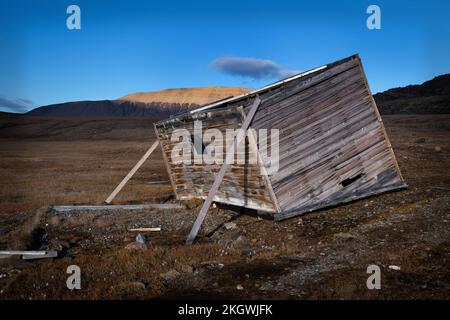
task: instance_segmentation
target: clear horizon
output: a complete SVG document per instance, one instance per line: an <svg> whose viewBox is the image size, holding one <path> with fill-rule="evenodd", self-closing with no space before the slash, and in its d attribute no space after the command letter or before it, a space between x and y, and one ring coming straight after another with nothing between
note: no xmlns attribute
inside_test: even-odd
<svg viewBox="0 0 450 320"><path fill-rule="evenodd" d="M376 93L396 87L419 84L450 71L450 28L447 22L450 3L438 1L343 1L338 3L318 0L313 3L304 3L288 1L264 1L190 2L175 1L160 3L150 3L146 1L91 1L81 0L73 2L50 0L30 2L20 0L13 2L0 1L0 36L3 44L0 54L0 111L23 112L39 106L71 101L116 99L127 94L165 89L212 86L234 86L258 88L294 73L314 68L354 54L360 55L372 92ZM69 30L66 25L66 9L73 3L81 8L81 30ZM381 30L369 30L365 24L369 15L365 11L371 3L381 7Z"/></svg>

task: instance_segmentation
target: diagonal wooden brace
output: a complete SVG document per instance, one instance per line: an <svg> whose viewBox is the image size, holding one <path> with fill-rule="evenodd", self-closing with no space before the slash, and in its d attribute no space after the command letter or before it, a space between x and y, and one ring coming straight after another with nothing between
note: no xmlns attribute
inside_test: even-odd
<svg viewBox="0 0 450 320"><path fill-rule="evenodd" d="M105 201L108 205L110 203L121 190L129 180L136 172L142 165L149 156L151 155L158 145L158 140L156 140L143 156L136 164L131 170L119 184Z"/></svg>
<svg viewBox="0 0 450 320"><path fill-rule="evenodd" d="M226 172L229 163L231 163L234 158L234 152L235 146L240 144L245 137L248 128L261 102L259 96L256 97L251 106L249 112L245 118L244 122L236 137L230 144L229 148L225 149L228 151L226 155L226 159L218 173L215 178L214 182L202 207L196 219L188 237L185 244L192 244L199 230L209 208L212 203L214 197L217 192Z"/></svg>

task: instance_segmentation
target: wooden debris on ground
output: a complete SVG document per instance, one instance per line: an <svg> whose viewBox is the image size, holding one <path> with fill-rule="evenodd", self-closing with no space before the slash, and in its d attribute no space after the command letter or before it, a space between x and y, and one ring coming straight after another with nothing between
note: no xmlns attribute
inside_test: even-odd
<svg viewBox="0 0 450 320"><path fill-rule="evenodd" d="M45 258L52 258L57 257L58 254L57 251L36 251L16 250L3 250L5 251L0 251L0 257L3 258L8 258L17 255L21 255L24 260L40 259Z"/></svg>
<svg viewBox="0 0 450 320"><path fill-rule="evenodd" d="M120 209L127 210L132 210L155 209L183 209L186 207L182 204L170 203L157 203L159 204L154 203L154 204L117 205L57 205L50 207L55 211L60 212L77 211L90 210L88 211L95 210L116 210Z"/></svg>

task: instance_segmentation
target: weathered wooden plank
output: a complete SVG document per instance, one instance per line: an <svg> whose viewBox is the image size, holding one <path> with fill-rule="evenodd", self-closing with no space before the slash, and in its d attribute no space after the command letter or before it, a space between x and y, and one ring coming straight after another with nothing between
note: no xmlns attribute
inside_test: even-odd
<svg viewBox="0 0 450 320"><path fill-rule="evenodd" d="M45 255L47 252L48 251L32 250L1 250L0 253L0 255Z"/></svg>
<svg viewBox="0 0 450 320"><path fill-rule="evenodd" d="M34 255L36 254L30 254L22 255L22 259L25 260L32 260L50 258L55 258L58 256L58 252L56 251L46 251L44 255L40 254Z"/></svg>
<svg viewBox="0 0 450 320"><path fill-rule="evenodd" d="M133 232L157 232L161 231L161 228L159 227L142 227L140 228L132 228L128 229L128 231Z"/></svg>
<svg viewBox="0 0 450 320"><path fill-rule="evenodd" d="M389 165L390 160L387 153L379 152L384 149L383 141L377 143L376 148L372 147L368 149L371 153L357 155L366 160L360 161L359 160L348 162L348 166L338 169L336 165L332 162L328 164L330 168L335 168L330 170L319 167L313 171L309 171L305 176L299 175L300 181L293 180L292 184L301 184L308 187L292 193L291 195L296 201L290 201L288 206L284 200L285 196L280 188L280 194L279 201L285 205L285 209L289 209L291 207L298 207L302 202L305 203L305 199L308 200L308 205L318 202L327 195L326 190L334 185L340 186L339 184L342 180L358 173L364 173L363 180L359 181L363 183L365 179L369 180L372 178L377 176L385 170L389 170ZM309 192L313 192L316 193L319 189L316 188L320 185L321 186L320 193L316 194L313 200L306 197ZM334 178L334 180L327 184L327 178L324 177L324 174L319 174L319 172L326 172L329 176ZM372 184L365 187L367 189L374 188L373 185L377 180L372 180ZM358 187L358 183L348 190L352 192ZM352 168L358 168L357 171L351 172ZM306 185L304 181L308 181ZM383 163L378 162L383 160ZM387 162L387 165L382 164ZM290 188L287 185L287 190Z"/></svg>
<svg viewBox="0 0 450 320"><path fill-rule="evenodd" d="M111 210L133 210L156 209L181 209L186 208L183 204L167 203L155 203L153 204L141 204L119 205L56 205L51 207L51 209L58 212L81 211Z"/></svg>
<svg viewBox="0 0 450 320"><path fill-rule="evenodd" d="M338 204L343 204L351 202L356 200L363 199L390 191L400 190L406 188L406 184L402 183L396 183L382 188L369 191L365 193L359 194L354 194L340 198L334 200L326 203L318 203L310 207L301 209L293 209L284 211L281 213L274 214L274 220L279 221L301 215L305 213L314 211L320 209L334 206Z"/></svg>
<svg viewBox="0 0 450 320"><path fill-rule="evenodd" d="M22 259L27 260L35 259L52 258L57 257L58 254L57 251L46 251L26 250L27 251L21 250L2 250L4 251L0 251L0 258L8 258L13 256L18 255L22 256Z"/></svg>
<svg viewBox="0 0 450 320"><path fill-rule="evenodd" d="M334 157L339 154L341 148L355 140L366 134L367 130L377 129L378 125L371 119L369 114L369 118L365 116L361 118L357 117L359 121L357 126L361 126L351 130L343 130L342 128L336 127L320 137L316 139L311 138L303 143L298 145L294 144L291 151L285 156L281 157L280 162L280 170L274 175L271 178L272 183L277 185L282 182L285 178L291 177L294 172L300 174L309 169L309 166L317 165L326 159L325 156ZM366 131L362 131L361 128L366 128Z"/></svg>
<svg viewBox="0 0 450 320"><path fill-rule="evenodd" d="M252 124L254 128L278 127L285 122L282 119L292 120L292 116L297 120L299 115L308 112L314 113L321 110L322 99L333 99L338 102L341 95L346 95L347 90L352 90L355 85L362 84L361 78L356 67L339 74L337 79L331 78L299 93L299 94L290 96L279 102L271 105L263 106Z"/></svg>

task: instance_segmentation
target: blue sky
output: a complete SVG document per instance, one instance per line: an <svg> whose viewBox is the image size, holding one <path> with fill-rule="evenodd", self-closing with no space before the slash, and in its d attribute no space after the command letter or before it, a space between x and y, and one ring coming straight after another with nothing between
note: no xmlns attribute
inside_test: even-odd
<svg viewBox="0 0 450 320"><path fill-rule="evenodd" d="M277 80L287 71L300 71L313 68L356 53L360 54L372 91L377 92L393 87L420 83L437 75L450 72L450 28L448 22L450 1L281 1L161 1L65 0L13 1L0 0L0 111L25 111L37 106L68 101L83 100L113 99L129 93L170 88L219 85L224 86L243 86L255 88ZM243 61L258 61L275 68L274 72L245 76L230 72L220 62L230 57ZM366 9L371 3L381 7L381 30L369 30L366 26ZM81 8L81 30L68 30L66 26L66 8L75 3Z"/></svg>

